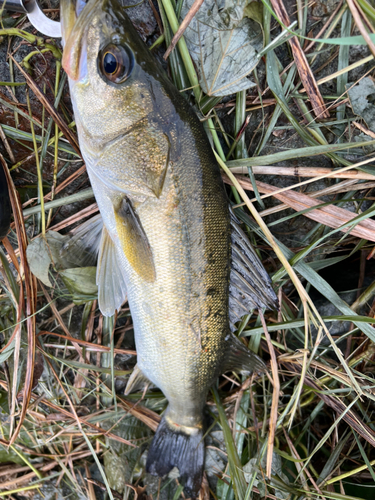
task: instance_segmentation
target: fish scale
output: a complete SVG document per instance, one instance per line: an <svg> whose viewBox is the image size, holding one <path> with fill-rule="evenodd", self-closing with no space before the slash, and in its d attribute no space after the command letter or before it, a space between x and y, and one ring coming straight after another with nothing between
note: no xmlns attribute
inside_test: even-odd
<svg viewBox="0 0 375 500"><path fill-rule="evenodd" d="M128 296L134 322L138 356L138 366L151 381L161 388L172 406L186 406L186 401L191 399L191 390L203 403L207 390L207 377L214 377L209 357L203 347L206 343L209 349L212 344L222 345L222 341L227 333L228 295L229 220L226 200L222 188L209 203L194 173L199 160L191 154L185 154L184 148L188 153L191 140L186 132L182 146L182 156L190 159L174 163L169 167L161 198L148 200L137 207L137 213L153 250L156 273L156 282L147 285L133 272L129 278ZM209 168L207 182L215 185L214 171L207 157ZM208 265L206 254L214 252L216 260ZM152 315L145 314L145 304L149 305ZM186 375L177 380L175 374L180 371ZM216 355L221 357L223 352L216 350ZM201 196L195 196L197 191L202 192ZM181 195L181 184L185 186ZM213 336L218 336L216 343Z"/></svg>

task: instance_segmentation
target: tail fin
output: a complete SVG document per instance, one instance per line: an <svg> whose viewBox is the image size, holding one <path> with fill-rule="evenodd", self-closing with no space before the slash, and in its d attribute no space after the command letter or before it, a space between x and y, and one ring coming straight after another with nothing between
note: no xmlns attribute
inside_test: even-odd
<svg viewBox="0 0 375 500"><path fill-rule="evenodd" d="M198 496L202 481L204 461L204 451L203 430L198 427L188 427L190 428L179 427L169 423L164 416L158 427L148 453L146 471L154 475L163 477L171 471L174 467L178 468L182 480L185 484L185 492L188 497L194 499Z"/></svg>

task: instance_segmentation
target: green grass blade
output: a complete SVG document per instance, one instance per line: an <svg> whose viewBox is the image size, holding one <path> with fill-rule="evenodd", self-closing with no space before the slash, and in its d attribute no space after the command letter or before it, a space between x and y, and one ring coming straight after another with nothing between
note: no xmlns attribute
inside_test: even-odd
<svg viewBox="0 0 375 500"><path fill-rule="evenodd" d="M229 425L216 387L215 386L212 390L215 403L219 414L220 422L223 430L225 443L228 455L228 461L230 469L230 473L232 480L233 488L236 500L243 500L246 494L247 486L241 464Z"/></svg>

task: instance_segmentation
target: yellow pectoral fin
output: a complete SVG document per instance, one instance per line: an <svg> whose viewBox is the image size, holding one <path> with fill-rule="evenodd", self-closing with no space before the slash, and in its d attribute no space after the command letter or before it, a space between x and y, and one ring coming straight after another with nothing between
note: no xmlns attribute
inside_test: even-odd
<svg viewBox="0 0 375 500"><path fill-rule="evenodd" d="M121 243L122 248L127 259L131 266L137 274L147 282L151 282L155 281L155 270L152 252L146 235L133 209L129 200L124 198L118 208L114 210L116 223L117 232Z"/></svg>

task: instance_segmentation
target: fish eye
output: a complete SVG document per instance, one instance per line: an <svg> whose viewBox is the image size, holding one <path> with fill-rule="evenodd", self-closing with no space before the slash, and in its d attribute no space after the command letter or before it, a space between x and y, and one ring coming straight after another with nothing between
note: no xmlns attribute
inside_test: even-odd
<svg viewBox="0 0 375 500"><path fill-rule="evenodd" d="M110 44L100 51L98 59L100 71L103 77L114 83L123 83L130 75L134 66L134 56L128 47L120 45Z"/></svg>

